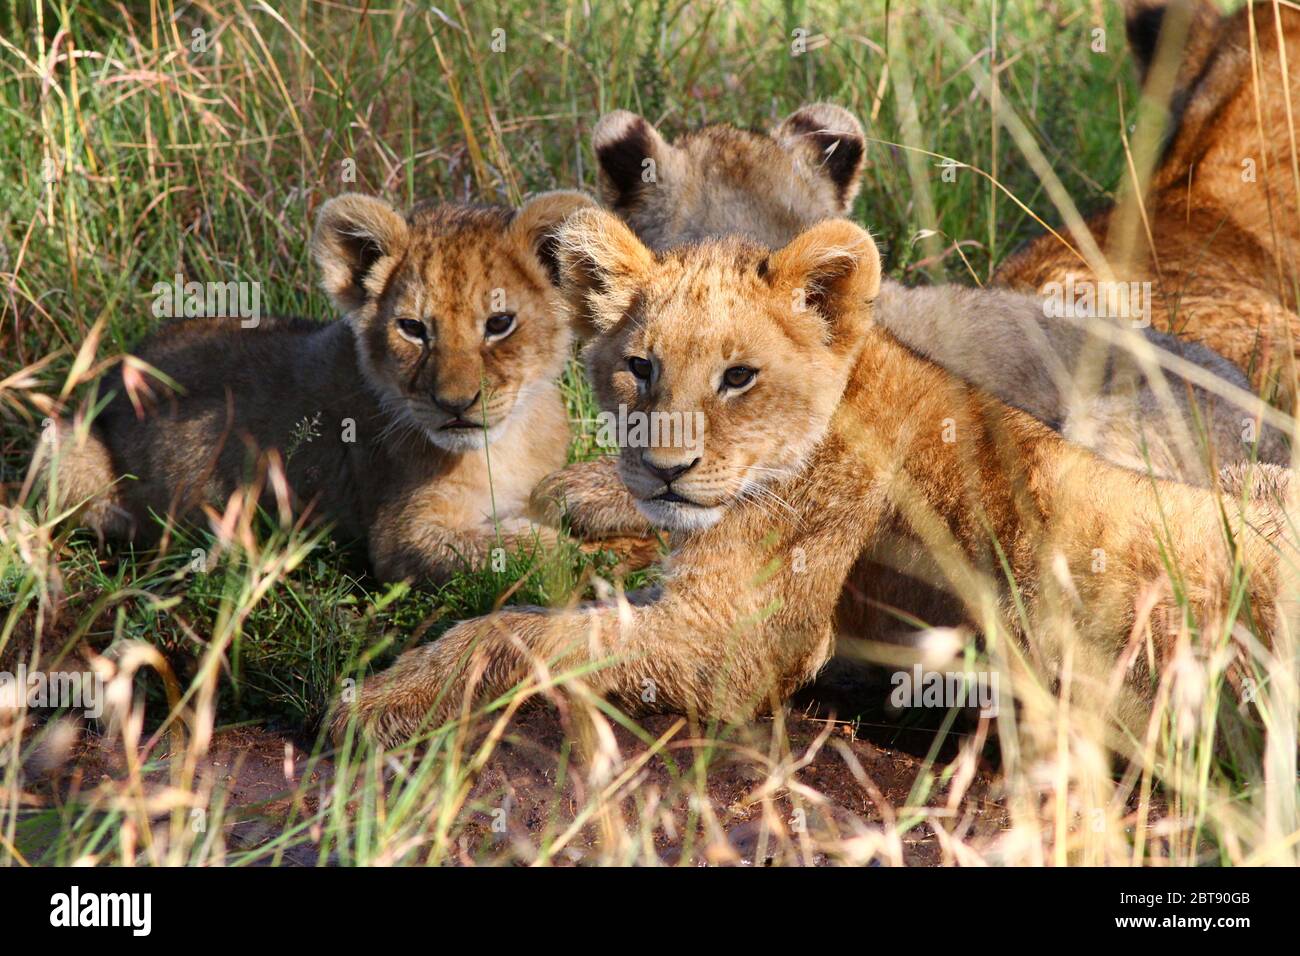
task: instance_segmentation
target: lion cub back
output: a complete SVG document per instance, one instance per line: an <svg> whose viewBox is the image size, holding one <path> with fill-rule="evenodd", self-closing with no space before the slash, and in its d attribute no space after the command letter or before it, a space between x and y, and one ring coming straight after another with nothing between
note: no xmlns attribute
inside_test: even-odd
<svg viewBox="0 0 1300 956"><path fill-rule="evenodd" d="M1295 290L1300 273L1300 225L1295 214L1298 194L1293 162L1295 146L1294 103L1300 100L1300 12L1285 5L1245 4L1224 17L1210 0L1167 3L1160 0L1125 0L1129 46L1141 80L1149 77L1154 95L1170 82L1168 128L1161 156L1140 207L1126 186L1119 202L1088 219L1087 225L1117 279L1145 287L1153 326L1201 344L1248 371L1252 387L1287 409L1295 406L1294 356L1300 331ZM996 275L997 282L1028 291L1071 281L1080 286L1099 282L1092 266L1054 236L1044 234L1004 260ZM1153 68L1167 37L1178 59L1172 76Z"/></svg>
<svg viewBox="0 0 1300 956"><path fill-rule="evenodd" d="M135 356L162 375L158 378L116 370L102 387L114 395L87 437L90 444L80 456L109 466L100 481L113 485L116 522L100 527L84 514L82 519L109 536L153 538L153 515L189 516L205 503L221 507L238 488L264 479L270 455L285 470L297 505L313 501L315 509L332 517L349 537L363 534L367 515L361 512L356 479L348 478L349 463L358 453L386 455L369 440L383 429L383 413L358 372L353 336L345 324L286 318L264 318L257 328L243 328L227 319L173 320L136 348ZM76 492L83 497L89 490L89 476L78 476Z"/></svg>

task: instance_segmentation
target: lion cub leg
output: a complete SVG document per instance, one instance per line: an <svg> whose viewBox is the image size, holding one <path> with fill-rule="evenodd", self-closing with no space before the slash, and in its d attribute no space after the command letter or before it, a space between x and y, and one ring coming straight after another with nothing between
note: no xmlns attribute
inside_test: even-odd
<svg viewBox="0 0 1300 956"><path fill-rule="evenodd" d="M333 728L337 740L353 715L368 738L388 747L503 695L533 674L541 681L582 668L584 685L633 714L666 711L739 721L779 705L779 701L813 676L828 657L833 642L828 623L818 634L782 634L780 659L771 654L772 637L762 624L747 628L729 628L717 618L735 608L714 607L706 615L695 599L668 592L652 605L589 605L571 610L513 609L461 623L437 641L405 653L391 668L366 682L352 711L340 713Z"/></svg>
<svg viewBox="0 0 1300 956"><path fill-rule="evenodd" d="M782 551L772 552L726 522L691 538L673 555L678 571L665 579L661 593L646 603L595 603L564 610L512 609L460 623L435 642L405 653L389 670L368 680L351 712L371 738L388 746L427 728L436 727L481 704L496 699L534 674L543 681L579 669L586 687L633 713L674 712L737 721L774 708L798 687L812 680L834 650L833 613L842 581L857 551L858 535L848 521L828 523L832 532L850 534L854 541L803 539L811 564L796 586L792 562L780 561L776 575L770 569ZM340 713L334 728L336 736L343 731L350 713Z"/></svg>
<svg viewBox="0 0 1300 956"><path fill-rule="evenodd" d="M135 519L120 490L118 473L107 446L94 426L54 419L47 425L34 455L34 465L41 481L48 490L56 507L62 510L75 510L80 523L93 531L102 543L107 538L130 538L135 532Z"/></svg>

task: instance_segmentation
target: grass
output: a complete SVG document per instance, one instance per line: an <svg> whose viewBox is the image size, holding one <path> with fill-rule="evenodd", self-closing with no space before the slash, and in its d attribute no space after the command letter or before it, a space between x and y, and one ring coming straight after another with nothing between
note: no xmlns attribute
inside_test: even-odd
<svg viewBox="0 0 1300 956"><path fill-rule="evenodd" d="M589 862L648 862L666 831L681 836L682 858L728 859L711 773L740 755L757 770L748 806L760 822L760 851L779 861L903 862L902 840L920 826L937 835L942 861L1189 863L1295 859L1294 779L1259 773L1216 738L1180 740L1115 776L1104 748L1043 700L1040 727L1010 717L999 731L1004 822L978 839L963 798L974 790L984 731L965 736L955 759L926 756L905 805L892 807L839 738L792 741L782 728L641 727L581 693L566 713L555 787L570 806L522 836L512 821L504 838L490 826L507 790L489 777L510 717L538 687L501 702L483 740L454 725L431 732L422 749L398 760L328 747L316 734L341 681L508 599L554 605L602 587L609 563L568 551L539 562L515 556L506 573L463 574L434 592L382 586L365 573L364 559L317 530L282 530L246 511L232 536L195 532L161 556L120 549L106 556L29 494L26 469L44 419L89 399L94 376L153 327L151 287L171 279L259 281L264 311L332 318L307 252L311 221L323 200L346 189L381 194L402 206L423 198L514 203L533 191L595 186L589 132L603 111L628 107L672 132L709 120L767 127L808 100L833 100L861 116L870 136L865 183L854 214L879 240L889 274L908 282L982 283L1018 244L1061 216L1044 177L996 120L983 78L994 74L1000 108L1013 111L1067 195L1085 211L1115 197L1125 170L1124 125L1137 100L1116 5L1029 2L947 4L901 0L880 7L826 2L649 2L316 3L8 2L0 10L0 459L5 505L0 537L0 661L87 659L117 688L110 718L96 729L116 762L104 781L33 775L33 753L77 751L59 722L0 729L0 863L520 862L563 862L581 844ZM297 743L309 756L273 800L274 832L249 844L233 839L253 810L235 805L210 765L215 730L254 726ZM877 821L828 823L833 802L799 775L820 754L838 753ZM565 383L574 422L593 417L592 397L575 363ZM1064 735L1056 763L1028 759L1033 734ZM578 428L570 458L591 457L594 441ZM801 812L822 821L810 831L792 825ZM1294 728L1295 709L1266 715Z"/></svg>

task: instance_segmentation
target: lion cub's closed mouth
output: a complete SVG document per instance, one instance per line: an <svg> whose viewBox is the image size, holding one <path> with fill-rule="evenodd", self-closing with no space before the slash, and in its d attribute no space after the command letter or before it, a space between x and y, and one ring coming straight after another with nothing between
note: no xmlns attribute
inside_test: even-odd
<svg viewBox="0 0 1300 956"><path fill-rule="evenodd" d="M655 496L652 500L686 505L694 507L704 507L698 503L684 497L670 490Z"/></svg>

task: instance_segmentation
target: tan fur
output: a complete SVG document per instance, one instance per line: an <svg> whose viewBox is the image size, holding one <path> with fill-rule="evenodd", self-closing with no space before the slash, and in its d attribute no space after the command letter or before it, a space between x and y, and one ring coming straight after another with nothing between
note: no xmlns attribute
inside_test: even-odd
<svg viewBox="0 0 1300 956"><path fill-rule="evenodd" d="M1083 676L1082 657L1112 663L1134 627L1151 637L1158 667L1167 662L1176 626L1162 547L1167 550L1208 642L1230 601L1230 562L1220 516L1234 529L1253 616L1266 636L1275 621L1280 546L1292 561L1278 500L1250 501L1148 478L1114 467L911 352L873 324L871 301L880 289L879 255L866 232L846 221L821 222L775 253L737 237L655 255L609 214L584 210L561 230L560 259L568 293L602 333L586 352L601 406L650 411L701 410L708 426L702 450L655 448L655 466L690 465L669 483L646 467L646 449L624 448L618 469L639 510L654 523L675 529L674 550L661 594L640 605L590 605L564 611L512 610L460 624L435 643L413 650L365 687L354 713L373 736L388 744L506 690L542 661L555 670L614 660L587 675L589 685L634 713L654 708L737 720L774 706L817 673L841 636L879 639L886 629L878 563L929 554L942 613L952 610L951 590L968 600L977 577L998 590L998 612L1013 633L1021 633L999 566L1004 555L1025 601L1035 656L1052 678L1064 652L1060 637L1068 624L1082 636L1071 659L1083 701L1107 696ZM1149 688L1145 656L1137 656L1128 675L1139 700ZM744 390L724 388L728 368L758 369ZM1286 495L1289 474L1258 465L1269 486ZM1157 595L1155 615L1139 620L1136 607L1150 588ZM651 360L654 374L644 382L632 370L640 359ZM797 310L791 291L809 289L808 309ZM967 622L980 625L986 608L964 607ZM1094 568L1098 548L1109 557L1104 572ZM1096 681L1109 671L1098 666L1085 672ZM1233 491L1251 478L1238 468Z"/></svg>
<svg viewBox="0 0 1300 956"><path fill-rule="evenodd" d="M109 535L157 536L151 513L192 519L202 505L219 506L273 462L283 463L296 510L331 519L343 536L366 541L375 571L383 578L444 577L453 569L479 560L489 548L555 540L553 530L532 526L527 510L528 494L540 478L564 464L570 431L557 380L570 353L573 331L554 285L553 230L571 212L595 204L583 194L560 192L541 195L520 209L419 204L404 216L380 199L343 195L322 206L312 244L325 289L347 318L331 324L267 318L254 329L225 318L172 321L144 343L137 354L180 387L175 393L155 381L137 413L120 372L105 384L115 396L83 441L64 441L68 453L57 457L62 500L72 506L91 500L81 519ZM512 330L494 337L486 324L498 312L516 316ZM425 339L401 332L400 320L417 323Z"/></svg>
<svg viewBox="0 0 1300 956"><path fill-rule="evenodd" d="M1043 299L1004 290L967 290L950 285L916 290L885 280L877 305L877 322L918 353L1061 431L1065 436L1124 466L1205 484L1220 464L1250 458L1283 463L1287 453L1277 429L1257 426L1262 403L1241 407L1168 371L1156 387L1130 352L1108 347L1085 327L1045 314ZM688 133L670 144L647 120L623 110L606 115L597 125L592 141L600 166L600 196L653 251L708 239L738 234L777 248L820 219L848 214L858 190L866 138L855 116L831 104L812 104L797 111L766 135L719 124ZM1138 340L1206 369L1225 382L1246 390L1250 385L1241 370L1207 348L1152 329L1142 329Z"/></svg>
<svg viewBox="0 0 1300 956"><path fill-rule="evenodd" d="M1286 5L1248 4L1224 18L1208 0L1174 3L1131 0L1126 4L1131 44L1152 94L1164 101L1160 91L1168 87L1172 114L1171 131L1140 211L1131 197L1089 219L1087 225L1118 279L1153 283L1153 325L1210 348L1247 370L1256 389L1267 394L1275 391L1282 407L1295 408L1294 356L1300 347L1300 320L1296 313L1300 234L1300 197L1295 176L1297 111L1300 99L1300 12ZM1070 274L1087 280L1095 271L1055 237L1044 236L1005 261L997 280L1020 289L1039 289ZM1171 68L1161 68L1159 50L1168 39ZM1250 181L1246 160L1253 164L1254 181Z"/></svg>

